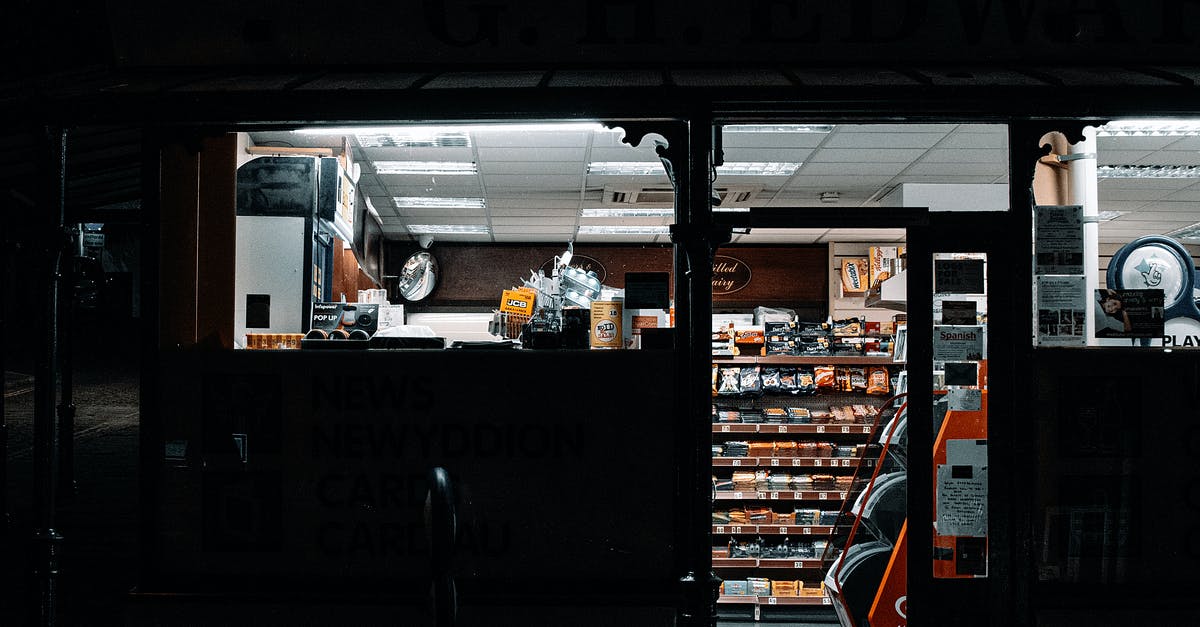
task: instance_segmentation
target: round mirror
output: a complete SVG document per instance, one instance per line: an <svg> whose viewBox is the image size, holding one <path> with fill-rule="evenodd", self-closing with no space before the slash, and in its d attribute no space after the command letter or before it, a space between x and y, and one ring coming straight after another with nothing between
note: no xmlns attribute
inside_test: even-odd
<svg viewBox="0 0 1200 627"><path fill-rule="evenodd" d="M418 301L426 297L435 289L437 282L438 266L435 258L427 251L422 250L414 253L406 260L398 276L397 288L401 296L409 301Z"/></svg>

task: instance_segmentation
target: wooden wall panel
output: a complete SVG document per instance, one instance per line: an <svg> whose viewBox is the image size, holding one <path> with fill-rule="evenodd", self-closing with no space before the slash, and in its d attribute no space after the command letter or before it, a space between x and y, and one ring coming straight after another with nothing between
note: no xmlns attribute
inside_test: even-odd
<svg viewBox="0 0 1200 627"><path fill-rule="evenodd" d="M499 301L501 291L516 285L565 249L560 246L469 245L444 245L431 248L440 268L439 284L431 298L413 306L414 310L426 307L494 307ZM746 309L761 305L772 306L802 307L809 311L825 307L827 291L827 250L825 246L797 246L793 247L725 247L718 254L736 257L751 267L751 283L736 293L716 296L713 301L718 309ZM580 245L575 248L575 257L586 256L600 263L605 271L604 285L623 288L625 272L663 271L673 272L672 248L663 246L592 246ZM385 257L389 262L384 274L393 275L415 247L406 243L389 243ZM397 295L391 294L392 302L402 302Z"/></svg>
<svg viewBox="0 0 1200 627"><path fill-rule="evenodd" d="M233 349L233 323L235 304L235 276L237 135L230 133L202 140L198 169L199 176L197 234L199 263L197 267L196 341L208 347Z"/></svg>
<svg viewBox="0 0 1200 627"><path fill-rule="evenodd" d="M190 347L196 340L196 319L197 287L196 283L199 168L199 154L181 143L167 145L160 151L160 238L161 244L159 264L159 341L162 348Z"/></svg>

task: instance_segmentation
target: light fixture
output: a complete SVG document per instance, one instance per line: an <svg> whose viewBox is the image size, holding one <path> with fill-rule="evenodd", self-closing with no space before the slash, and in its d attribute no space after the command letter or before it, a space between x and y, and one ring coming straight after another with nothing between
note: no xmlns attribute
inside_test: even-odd
<svg viewBox="0 0 1200 627"><path fill-rule="evenodd" d="M1150 165L1146 166L1132 165L1111 165L1109 166L1097 166L1096 171L1097 178L1136 178L1159 179L1185 179L1200 178L1200 166L1184 165Z"/></svg>
<svg viewBox="0 0 1200 627"><path fill-rule="evenodd" d="M474 162L412 161L373 161L372 165L376 174L402 174L425 175L472 175L478 173L478 165Z"/></svg>
<svg viewBox="0 0 1200 627"><path fill-rule="evenodd" d="M630 176L661 175L665 174L664 166L659 162L590 162L587 166L587 173L597 175L626 175Z"/></svg>
<svg viewBox="0 0 1200 627"><path fill-rule="evenodd" d="M1097 128L1097 137L1161 137L1184 136L1200 136L1200 120L1190 119L1173 120L1169 119L1128 119L1126 120L1115 120Z"/></svg>
<svg viewBox="0 0 1200 627"><path fill-rule="evenodd" d="M831 124L736 124L722 126L723 133L793 133L826 134L831 132L835 127Z"/></svg>
<svg viewBox="0 0 1200 627"><path fill-rule="evenodd" d="M397 208L446 208L479 209L487 208L485 198L475 197L393 197L393 202Z"/></svg>
<svg viewBox="0 0 1200 627"><path fill-rule="evenodd" d="M820 202L825 203L837 203L840 198L840 193L836 191L827 191L825 192L821 192L819 198Z"/></svg>
<svg viewBox="0 0 1200 627"><path fill-rule="evenodd" d="M633 235L660 235L669 233L669 226L628 226L606 225L584 225L579 227L578 234L589 234Z"/></svg>
<svg viewBox="0 0 1200 627"><path fill-rule="evenodd" d="M638 217L670 217L674 216L674 209L666 208L586 208L581 210L581 217L586 218Z"/></svg>
<svg viewBox="0 0 1200 627"><path fill-rule="evenodd" d="M727 212L731 213L736 212L750 212L750 207L713 207L712 210L714 212Z"/></svg>
<svg viewBox="0 0 1200 627"><path fill-rule="evenodd" d="M461 224L410 224L405 227L410 234L418 235L437 234L485 234L489 233L489 227L485 225Z"/></svg>
<svg viewBox="0 0 1200 627"><path fill-rule="evenodd" d="M1200 243L1200 222L1198 222L1165 234L1179 240L1185 240L1191 243Z"/></svg>
<svg viewBox="0 0 1200 627"><path fill-rule="evenodd" d="M595 121L570 121L568 122L508 123L499 123L416 125L337 127L309 127L297 129L292 132L309 135L363 135L430 136L441 134L498 131L526 132L615 131Z"/></svg>
<svg viewBox="0 0 1200 627"><path fill-rule="evenodd" d="M790 176L803 164L799 162L727 162L715 168L718 175L746 176Z"/></svg>
<svg viewBox="0 0 1200 627"><path fill-rule="evenodd" d="M383 220L375 207L374 207L370 197L368 196L364 196L365 205L369 214L378 220Z"/></svg>
<svg viewBox="0 0 1200 627"><path fill-rule="evenodd" d="M460 131L441 132L434 130L425 130L390 132L369 132L359 128L360 132L354 134L360 146L366 148L389 147L417 148L424 147L472 147L472 142L468 133Z"/></svg>

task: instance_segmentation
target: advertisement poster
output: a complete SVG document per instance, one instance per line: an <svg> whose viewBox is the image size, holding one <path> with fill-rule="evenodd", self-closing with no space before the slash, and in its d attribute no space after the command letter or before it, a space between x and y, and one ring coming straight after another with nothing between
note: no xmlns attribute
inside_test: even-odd
<svg viewBox="0 0 1200 627"><path fill-rule="evenodd" d="M984 334L982 326L950 326L940 325L934 327L933 360L938 361L960 362L965 361L975 361L983 359Z"/></svg>
<svg viewBox="0 0 1200 627"><path fill-rule="evenodd" d="M1162 338L1164 331L1164 291L1160 289L1095 289L1093 303L1095 310L1095 336L1099 338Z"/></svg>
<svg viewBox="0 0 1200 627"><path fill-rule="evenodd" d="M1086 278L1081 276L1041 276L1037 278L1037 295L1038 317L1037 344L1041 346L1086 346L1085 322L1086 314Z"/></svg>
<svg viewBox="0 0 1200 627"><path fill-rule="evenodd" d="M1036 206L1035 211L1035 274L1044 275L1056 274L1060 275L1083 274L1083 225L1082 206Z"/></svg>
<svg viewBox="0 0 1200 627"><path fill-rule="evenodd" d="M985 294L984 267L984 259L939 259L934 261L934 292L941 294Z"/></svg>

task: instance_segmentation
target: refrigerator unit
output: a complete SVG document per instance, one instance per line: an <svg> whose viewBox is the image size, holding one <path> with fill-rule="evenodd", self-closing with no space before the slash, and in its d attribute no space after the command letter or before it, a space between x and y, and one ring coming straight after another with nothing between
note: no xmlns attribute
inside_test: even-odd
<svg viewBox="0 0 1200 627"><path fill-rule="evenodd" d="M341 295L332 293L335 236L351 242L354 195L353 184L336 157L287 157L265 156L246 162L237 170L237 180L234 339L243 347L246 333L300 333L308 331L313 302L338 300Z"/></svg>

